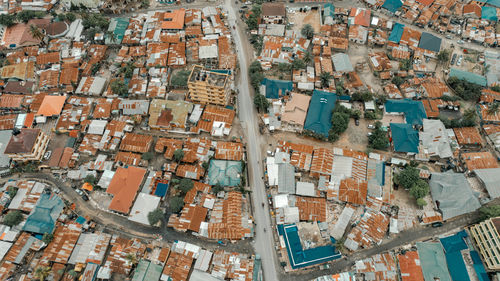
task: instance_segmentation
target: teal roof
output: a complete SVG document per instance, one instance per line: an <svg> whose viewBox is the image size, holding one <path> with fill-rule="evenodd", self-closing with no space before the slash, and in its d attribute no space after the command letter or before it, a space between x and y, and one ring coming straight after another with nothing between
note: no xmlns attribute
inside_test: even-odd
<svg viewBox="0 0 500 281"><path fill-rule="evenodd" d="M416 101L409 99L403 99L401 100L388 100L385 105L386 112L391 113L403 113L405 117L407 124L414 125L423 125L423 119L427 117L424 106L421 101Z"/></svg>
<svg viewBox="0 0 500 281"><path fill-rule="evenodd" d="M305 122L304 129L309 130L327 137L331 126L331 118L333 109L334 109L337 98L336 94L329 92L314 90L310 103Z"/></svg>
<svg viewBox="0 0 500 281"><path fill-rule="evenodd" d="M109 25L108 30L113 32L114 36L115 37L113 42L111 42L111 40L108 35L106 35L105 42L107 44L112 44L110 43L116 44L120 44L122 41L125 34L125 32L129 24L129 19L127 18L112 18Z"/></svg>
<svg viewBox="0 0 500 281"><path fill-rule="evenodd" d="M443 250L441 243L437 242L417 242L416 244L420 260L422 272L425 280L434 280L438 279L441 281L452 281L451 277L449 273L448 268Z"/></svg>
<svg viewBox="0 0 500 281"><path fill-rule="evenodd" d="M400 9L403 4L400 0L386 0L382 6L382 7L386 9L392 13L394 13L398 10Z"/></svg>
<svg viewBox="0 0 500 281"><path fill-rule="evenodd" d="M404 30L404 25L400 23L395 23L391 33L388 39L389 41L394 42L399 44L400 41Z"/></svg>
<svg viewBox="0 0 500 281"><path fill-rule="evenodd" d="M216 185L218 184L222 186L235 186L239 185L241 181L242 163L239 161L214 160L213 160L211 160L208 170L209 185Z"/></svg>
<svg viewBox="0 0 500 281"><path fill-rule="evenodd" d="M449 76L452 77L456 77L460 79L464 80L468 82L477 84L481 86L486 86L487 82L486 77L473 73L454 68L451 68Z"/></svg>
<svg viewBox="0 0 500 281"><path fill-rule="evenodd" d="M162 274L162 266L158 265L146 260L140 260L135 270L134 275L132 279L132 281L158 281L160 278Z"/></svg>
<svg viewBox="0 0 500 281"><path fill-rule="evenodd" d="M36 205L28 217L24 226L23 225L23 230L29 232L41 234L48 233L52 233L55 227L55 224L62 211L64 207L64 204L60 197L54 194L49 194L44 192L41 195Z"/></svg>
<svg viewBox="0 0 500 281"><path fill-rule="evenodd" d="M329 16L334 17L335 13L335 8L333 4L331 3L325 3L323 7L323 16L325 17Z"/></svg>
<svg viewBox="0 0 500 281"><path fill-rule="evenodd" d="M261 84L265 86L265 94L266 98L271 99L278 99L282 96L284 96L286 91L292 91L293 89L293 81L275 80L265 78L262 82Z"/></svg>
<svg viewBox="0 0 500 281"><path fill-rule="evenodd" d="M498 8L500 8L500 0L487 0L486 2L489 4Z"/></svg>
<svg viewBox="0 0 500 281"><path fill-rule="evenodd" d="M417 131L410 124L396 123L391 123L390 125L393 145L396 152L418 153L419 136Z"/></svg>
<svg viewBox="0 0 500 281"><path fill-rule="evenodd" d="M498 21L497 13L497 9L493 7L487 6L483 6L482 9L481 18L484 19L494 21Z"/></svg>

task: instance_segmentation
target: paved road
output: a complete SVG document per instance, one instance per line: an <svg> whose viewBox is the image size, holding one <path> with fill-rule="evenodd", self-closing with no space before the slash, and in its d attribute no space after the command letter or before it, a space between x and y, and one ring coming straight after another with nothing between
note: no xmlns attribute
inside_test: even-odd
<svg viewBox="0 0 500 281"><path fill-rule="evenodd" d="M238 103L239 118L246 133L246 146L248 158L247 160L249 169L249 181L254 209L254 218L256 223L254 245L257 254L262 257L263 274L265 281L272 281L279 280L277 274L278 273L276 252L267 202L267 196L263 180L262 161L261 149L262 145L261 138L258 129L257 115L254 108L247 73L249 62L247 54L252 53L248 41L243 38L243 24L237 24L238 19L233 6L235 1L226 0L226 7L229 13L228 15L230 26L237 26L236 30L232 29L238 57L240 69L238 88L239 92ZM263 203L264 207L260 207Z"/></svg>
<svg viewBox="0 0 500 281"><path fill-rule="evenodd" d="M226 246L220 246L216 241L203 239L195 236L189 233L182 233L166 227L164 222L162 229L145 225L128 220L126 217L104 211L92 206L90 202L83 200L68 183L62 181L54 177L50 174L39 172L41 173L24 173L21 177L29 179L31 178L37 180L49 183L61 190L66 200L76 204L76 210L78 214L87 217L101 225L105 226L110 232L119 234L126 237L133 238L138 238L148 240L156 239L158 235L162 235L164 242L172 242L175 240L180 240L201 246L207 249L212 249L220 248L232 252L238 252L248 254L252 254L253 250L249 241L240 241L235 244L228 243Z"/></svg>

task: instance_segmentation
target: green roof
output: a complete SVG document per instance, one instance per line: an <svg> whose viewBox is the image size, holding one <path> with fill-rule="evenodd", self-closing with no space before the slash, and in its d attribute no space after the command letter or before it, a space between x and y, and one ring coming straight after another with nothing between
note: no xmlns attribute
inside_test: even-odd
<svg viewBox="0 0 500 281"><path fill-rule="evenodd" d="M157 281L160 279L162 272L162 266L153 263L147 260L140 260L135 270L134 275L132 279L132 281Z"/></svg>
<svg viewBox="0 0 500 281"><path fill-rule="evenodd" d="M305 122L304 129L312 131L318 134L324 135L326 137L328 136L331 125L331 118L333 109L334 109L337 98L336 94L324 91L314 90L310 103Z"/></svg>
<svg viewBox="0 0 500 281"><path fill-rule="evenodd" d="M397 152L418 153L419 136L418 131L415 130L412 125L408 124L400 123L392 123L390 124L392 139L394 146L394 150Z"/></svg>
<svg viewBox="0 0 500 281"><path fill-rule="evenodd" d="M451 68L449 76L452 77L456 77L459 79L461 79L471 83L474 83L483 87L487 85L487 82L486 77L482 76L478 74L469 72L454 68Z"/></svg>
<svg viewBox="0 0 500 281"><path fill-rule="evenodd" d="M416 244L420 260L422 272L425 280L435 280L437 279L441 281L452 281L451 277L449 273L448 268L443 250L441 243L437 242L417 242Z"/></svg>
<svg viewBox="0 0 500 281"><path fill-rule="evenodd" d="M41 234L48 233L52 233L55 227L55 224L62 211L64 207L64 204L60 197L54 194L44 193L41 194L41 195L36 205L28 217L23 227L24 231Z"/></svg>
<svg viewBox="0 0 500 281"><path fill-rule="evenodd" d="M208 171L209 185L216 185L218 184L222 186L235 186L239 185L241 181L242 163L239 161L214 160L213 160L211 159Z"/></svg>

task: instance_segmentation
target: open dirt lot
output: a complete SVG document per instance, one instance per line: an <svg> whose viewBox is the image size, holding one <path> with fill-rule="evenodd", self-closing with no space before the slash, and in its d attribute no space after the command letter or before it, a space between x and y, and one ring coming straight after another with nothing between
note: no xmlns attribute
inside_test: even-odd
<svg viewBox="0 0 500 281"><path fill-rule="evenodd" d="M320 31L320 16L318 10L311 10L307 12L301 12L297 9L298 10L293 10L291 11L287 14L289 23L293 24L293 30L299 33L300 35L300 31L303 25L308 24L310 24L314 29L316 33Z"/></svg>

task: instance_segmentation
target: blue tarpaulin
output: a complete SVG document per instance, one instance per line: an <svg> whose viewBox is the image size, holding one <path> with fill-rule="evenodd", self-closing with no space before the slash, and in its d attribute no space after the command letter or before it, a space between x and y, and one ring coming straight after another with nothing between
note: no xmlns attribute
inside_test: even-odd
<svg viewBox="0 0 500 281"><path fill-rule="evenodd" d="M168 189L168 184L164 183L158 183L155 191L154 195L161 197L163 197L165 196Z"/></svg>

